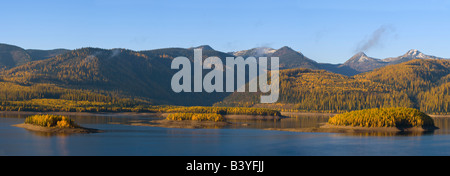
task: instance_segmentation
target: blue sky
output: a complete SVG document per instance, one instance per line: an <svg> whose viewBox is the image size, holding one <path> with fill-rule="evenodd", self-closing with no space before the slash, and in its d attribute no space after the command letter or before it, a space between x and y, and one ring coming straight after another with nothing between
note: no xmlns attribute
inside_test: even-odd
<svg viewBox="0 0 450 176"><path fill-rule="evenodd" d="M6 1L2 0L0 8L0 43L6 43L20 46L27 49L44 49L63 48L74 49L84 47L119 48L127 48L135 50L144 50L171 47L189 47L207 44L220 51L234 51L264 46L277 49L287 45L317 62L343 63L358 51L364 50L369 56L380 58L402 55L410 49L417 49L427 54L450 58L450 0L370 0L313 0L309 1L299 0L295 1L271 0L246 1L242 0L194 0L190 1L160 0L151 1L137 0L82 0L72 1L50 0L22 0Z"/></svg>

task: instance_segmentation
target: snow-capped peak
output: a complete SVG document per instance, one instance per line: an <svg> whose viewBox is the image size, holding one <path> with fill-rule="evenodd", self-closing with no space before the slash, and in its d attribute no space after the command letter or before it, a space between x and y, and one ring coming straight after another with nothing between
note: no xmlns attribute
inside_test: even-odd
<svg viewBox="0 0 450 176"><path fill-rule="evenodd" d="M416 49L412 49L408 51L405 56L416 57L423 58L424 56L425 55Z"/></svg>
<svg viewBox="0 0 450 176"><path fill-rule="evenodd" d="M367 57L367 56L364 52L360 52L358 53L354 56L361 57Z"/></svg>
<svg viewBox="0 0 450 176"><path fill-rule="evenodd" d="M255 48L248 50L238 51L233 53L233 55L238 56L244 56L249 57L247 56L259 57L263 57L268 56L276 52L276 50L272 48L264 47L257 47L259 48Z"/></svg>
<svg viewBox="0 0 450 176"><path fill-rule="evenodd" d="M442 58L441 58L424 54L418 50L416 49L411 49L405 54L401 56L397 57L387 58L382 61L393 63L393 64L398 63L404 62L409 60L418 59L444 59Z"/></svg>
<svg viewBox="0 0 450 176"><path fill-rule="evenodd" d="M356 54L348 61L353 62L365 62L374 60L375 59L368 57L364 52L360 52Z"/></svg>

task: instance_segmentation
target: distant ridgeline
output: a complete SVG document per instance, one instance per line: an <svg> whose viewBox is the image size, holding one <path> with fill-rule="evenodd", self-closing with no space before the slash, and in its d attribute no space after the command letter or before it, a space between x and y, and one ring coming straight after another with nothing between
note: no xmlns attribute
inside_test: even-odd
<svg viewBox="0 0 450 176"><path fill-rule="evenodd" d="M115 49L109 50L94 48L82 48L48 59L30 62L1 72L1 79L4 85L1 89L0 94L0 100L12 101L17 100L27 100L44 98L51 99L59 99L79 101L90 101L114 103L119 102L153 104L190 105L211 105L229 95L231 93L176 93L171 90L171 79L176 70L170 68L171 60L176 57L181 56L187 56L192 59L193 51L188 49L167 49L167 54L158 50L137 52L123 49ZM206 51L202 54L206 57L214 55L223 58L231 55L214 51Z"/></svg>
<svg viewBox="0 0 450 176"><path fill-rule="evenodd" d="M429 60L413 60L405 63L383 67L370 72L363 73L352 77L345 76L321 70L299 69L292 69L280 71L280 98L278 103L274 104L259 104L257 100L258 93L234 93L223 101L215 104L217 106L234 106L274 108L286 111L341 112L381 107L410 107L419 109L424 112L435 114L449 114L450 110L450 60L441 60L431 59Z"/></svg>
<svg viewBox="0 0 450 176"><path fill-rule="evenodd" d="M289 111L336 112L381 107L413 107L427 113L446 114L450 113L450 61L445 59L424 59L410 60L416 57L429 58L417 51L412 51L403 57L387 59L393 63L401 64L389 65L370 71L373 67L366 67L369 72L361 73L352 68L361 66L365 61L388 62L384 60L368 59L362 54L345 65L320 64L285 46L279 50L267 49L260 51L256 49L231 53L217 51L208 46L202 46L204 59L211 56L217 56L221 59L237 56L274 56L280 58L280 82L280 97L277 104L260 104L260 93L174 93L171 88L171 78L177 71L170 68L172 59L183 55L192 60L195 48L172 48L142 51L138 52L125 49L113 49L85 48L73 50L25 50L15 46L0 44L0 110L71 111L87 111L91 112L106 111L158 111L167 107L155 105L204 106L214 105L221 106L255 107L272 108Z"/></svg>

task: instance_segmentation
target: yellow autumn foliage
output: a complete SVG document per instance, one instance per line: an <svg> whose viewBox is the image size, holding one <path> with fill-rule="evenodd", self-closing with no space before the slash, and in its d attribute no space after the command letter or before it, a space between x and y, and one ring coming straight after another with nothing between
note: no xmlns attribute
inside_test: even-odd
<svg viewBox="0 0 450 176"><path fill-rule="evenodd" d="M54 115L32 115L34 116L27 117L25 121L26 124L30 124L44 127L48 127L65 128L72 128L79 127L73 120L69 118L64 116Z"/></svg>
<svg viewBox="0 0 450 176"><path fill-rule="evenodd" d="M166 120L181 121L185 120L200 121L210 121L219 122L224 121L224 119L222 115L213 113L173 113L175 114L170 114L166 119Z"/></svg>
<svg viewBox="0 0 450 176"><path fill-rule="evenodd" d="M403 128L416 127L435 127L434 122L432 118L426 114L416 109L411 108L397 107L392 108L377 108L369 109L354 111L336 115L329 119L328 123L332 125L346 126L361 127L399 127Z"/></svg>

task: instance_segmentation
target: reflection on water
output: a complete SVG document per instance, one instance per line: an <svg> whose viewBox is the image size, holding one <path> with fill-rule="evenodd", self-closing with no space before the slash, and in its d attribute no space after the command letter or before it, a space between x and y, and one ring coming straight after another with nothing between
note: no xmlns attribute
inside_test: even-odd
<svg viewBox="0 0 450 176"><path fill-rule="evenodd" d="M227 120L232 123L233 123L231 127L232 128L255 128L259 129L274 128L309 128L318 127L322 124L327 122L329 118L330 117L316 116L318 117L310 116L302 116L304 117L296 116L298 117L293 117L285 118L278 120Z"/></svg>
<svg viewBox="0 0 450 176"><path fill-rule="evenodd" d="M420 132L416 131L411 131L407 132L366 132L348 133L343 133L339 135L350 136L358 136L362 137L375 136L392 137L397 136L416 136L431 135L435 134L435 131Z"/></svg>
<svg viewBox="0 0 450 176"><path fill-rule="evenodd" d="M316 128L328 122L329 118L333 115L323 114L307 114L309 115L291 113L287 116L290 118L279 119L281 120L230 120L233 124L231 128L255 128L260 129L275 128L288 129L295 128L293 129L304 128ZM438 130L422 132L417 131L399 132L380 131L376 132L366 132L344 133L338 135L351 136L383 136L387 137L398 136L417 136L438 134L450 134L450 117L434 117L435 125L439 128Z"/></svg>
<svg viewBox="0 0 450 176"><path fill-rule="evenodd" d="M82 124L127 124L134 123L140 121L146 121L150 120L161 119L161 118L154 115L138 116L140 115L131 115L109 114L108 113L102 114L98 113L100 114L90 113L92 114L83 113L79 114L74 113L70 114L64 115L72 119L77 123ZM46 113L27 113L23 114L14 112L2 112L1 114L0 112L0 117L5 118L11 118L24 119L29 116L36 114L48 114Z"/></svg>
<svg viewBox="0 0 450 176"><path fill-rule="evenodd" d="M216 128L239 129L256 129L279 128L283 129L314 128L320 127L321 125L325 124L332 115L330 114L300 114L290 113L285 116L288 117L277 120L240 120L236 119L226 120L232 124L224 127L218 127ZM111 124L123 125L146 124L152 123L153 120L161 120L161 117L154 115L136 116L138 115L96 114L70 114L65 116L67 116L73 119L76 123L83 124L104 124L102 125ZM346 136L407 136L435 135L450 134L450 117L433 117L435 124L440 129L429 132L363 132L339 134ZM24 119L32 114L8 113L2 113L0 116L6 118L11 118ZM49 137L57 135L60 136L67 136L71 134L57 134L51 133L30 131L32 134L44 137Z"/></svg>
<svg viewBox="0 0 450 176"><path fill-rule="evenodd" d="M326 123L332 115L314 114L315 115L307 114L309 115L297 114L292 113L287 116L290 118L286 118L278 120L230 120L233 124L230 128L255 128L259 129L276 128L287 129L312 128L317 128ZM341 133L337 135L350 136L358 136L362 137L367 136L383 136L387 137L398 136L417 136L439 134L449 134L450 124L450 118L436 118L435 123L440 129L435 131L421 132L416 131L404 132L391 132L387 131L369 132Z"/></svg>
<svg viewBox="0 0 450 176"><path fill-rule="evenodd" d="M439 129L434 131L434 134L440 134L438 135L445 134L450 134L450 116L448 117L433 117L435 125L435 126L439 127Z"/></svg>
<svg viewBox="0 0 450 176"><path fill-rule="evenodd" d="M15 113L10 112L12 113L6 112L2 112L4 113L0 113L0 117L5 118L16 118L20 119L21 118L25 118L31 115L27 114Z"/></svg>
<svg viewBox="0 0 450 176"><path fill-rule="evenodd" d="M28 131L28 132L34 135L42 137L54 137L52 136L65 137L69 136L74 133L54 133L48 132L34 131L25 129Z"/></svg>
<svg viewBox="0 0 450 176"><path fill-rule="evenodd" d="M260 130L267 128L306 128L317 127L327 122L330 116L298 115L292 115L288 118L277 120L232 120L233 125L222 129L178 129L138 126L132 126L133 123L149 123L153 120L162 119L155 116L136 116L112 114L67 115L83 127L94 128L105 131L104 133L86 134L56 135L28 131L10 125L22 123L28 115L20 114L10 114L0 113L0 130L0 155L116 155L187 155L191 156L202 155L230 155L234 156L247 155L383 155L450 155L450 118L441 117L435 118L435 125L441 128L431 133L367 133L345 134L321 133L306 133Z"/></svg>

